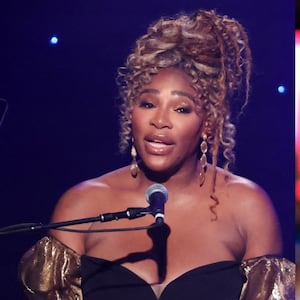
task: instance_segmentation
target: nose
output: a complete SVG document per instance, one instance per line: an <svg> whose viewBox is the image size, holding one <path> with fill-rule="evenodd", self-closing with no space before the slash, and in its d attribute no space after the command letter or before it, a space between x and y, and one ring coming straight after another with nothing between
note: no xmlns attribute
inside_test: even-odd
<svg viewBox="0 0 300 300"><path fill-rule="evenodd" d="M150 120L150 124L154 126L159 129L166 128L172 129L172 122L171 122L169 114L164 110L157 110L153 115L151 119Z"/></svg>

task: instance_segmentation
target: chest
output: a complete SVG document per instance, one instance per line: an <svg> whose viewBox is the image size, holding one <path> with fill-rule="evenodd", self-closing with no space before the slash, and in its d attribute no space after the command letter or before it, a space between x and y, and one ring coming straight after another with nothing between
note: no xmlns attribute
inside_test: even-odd
<svg viewBox="0 0 300 300"><path fill-rule="evenodd" d="M244 241L231 218L225 218L221 216L216 220L212 220L212 214L202 215L196 212L191 213L183 212L175 214L171 212L166 217L164 225L159 227L150 228L142 230L133 230L117 232L109 232L90 234L85 238L86 254L97 257L101 257L110 260L115 260L129 256L136 261L159 259L163 257L170 262L178 260L178 257L184 257L185 260L197 263L203 263L224 258L238 259L244 247ZM109 223L95 225L90 229L131 228L147 227L154 223L153 217L149 215L141 219L113 221Z"/></svg>
<svg viewBox="0 0 300 300"><path fill-rule="evenodd" d="M106 233L102 234L91 235L86 239L87 245L87 255L98 257L112 262L116 265L120 265L129 270L150 285L156 295L160 295L165 288L172 282L186 273L196 269L200 266L204 266L216 262L238 260L239 252L242 247L242 242L234 226L231 222L223 220L213 221L206 222L192 214L185 220L181 220L180 214L175 218L171 216L166 218L166 223L162 226L145 230ZM130 221L119 221L114 224L105 224L105 228L114 227L129 227L144 226L153 223L153 218L150 216L142 220Z"/></svg>

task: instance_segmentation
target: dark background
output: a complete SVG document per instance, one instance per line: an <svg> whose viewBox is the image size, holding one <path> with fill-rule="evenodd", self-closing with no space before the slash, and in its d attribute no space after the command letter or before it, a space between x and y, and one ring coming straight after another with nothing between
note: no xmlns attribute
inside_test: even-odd
<svg viewBox="0 0 300 300"><path fill-rule="evenodd" d="M254 64L252 82L252 93L249 106L238 127L236 173L249 178L261 185L271 195L282 225L284 244L284 256L294 261L294 81L294 2L290 0L270 1L240 1L195 0L177 1L172 0L132 1L115 0L57 1L12 1L0 1L0 97L8 101L8 110L0 130L0 190L1 210L0 227L27 222L48 222L57 199L66 189L82 180L100 175L130 162L129 157L118 156L118 113L115 103L117 92L115 81L117 67L122 65L136 38L145 32L147 26L162 15L171 15L181 11L189 12L199 8L215 9L220 13L235 17L247 28L253 53ZM20 256L45 232L0 236L0 271L1 299L20 299L20 290L17 280L17 266ZM58 46L50 46L48 42L52 34L57 34L60 39ZM276 87L280 84L286 85L288 91L284 94L279 94Z"/></svg>

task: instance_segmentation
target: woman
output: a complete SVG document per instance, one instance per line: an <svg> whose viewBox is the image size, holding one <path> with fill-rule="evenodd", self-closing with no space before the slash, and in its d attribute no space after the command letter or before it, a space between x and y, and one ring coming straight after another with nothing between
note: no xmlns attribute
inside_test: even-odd
<svg viewBox="0 0 300 300"><path fill-rule="evenodd" d="M23 257L20 268L21 279L29 299L82 299L114 299L234 299L291 299L293 265L280 256L282 249L279 224L269 197L260 187L248 180L230 173L229 167L234 161L235 127L232 122L231 109L243 97L242 108L247 104L251 63L251 56L245 30L236 20L217 15L214 11L199 10L191 16L183 15L173 19L162 19L150 26L148 32L138 40L124 67L119 70L118 82L122 99L121 110L121 150L125 151L130 145L132 158L131 165L77 185L66 192L59 201L53 215L52 222L84 218L95 215L95 212L118 212L127 207L145 207L145 191L154 183L162 183L168 192L168 200L165 204L165 224L145 231L135 230L124 232L78 233L53 230ZM77 230L94 231L114 228L143 227L153 223L153 216L148 214L142 218L126 219L108 223L88 223L70 227ZM222 169L216 165L222 155L225 162Z"/></svg>

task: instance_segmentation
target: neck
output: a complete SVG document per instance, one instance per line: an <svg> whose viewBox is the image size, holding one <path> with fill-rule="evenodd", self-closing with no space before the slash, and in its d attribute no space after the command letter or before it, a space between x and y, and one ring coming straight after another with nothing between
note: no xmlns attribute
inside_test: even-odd
<svg viewBox="0 0 300 300"><path fill-rule="evenodd" d="M170 170L163 172L155 172L149 169L142 163L139 164L140 169L140 173L138 176L141 182L141 183L146 181L149 182L155 182L168 185L169 186L184 187L189 185L198 180L199 171L198 170L198 164L197 160L187 164L183 167L179 167L174 170Z"/></svg>

